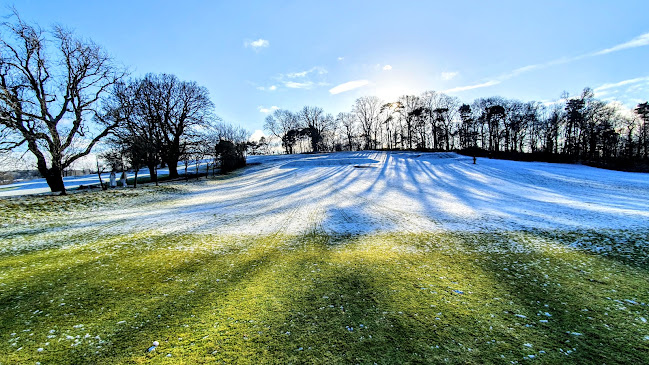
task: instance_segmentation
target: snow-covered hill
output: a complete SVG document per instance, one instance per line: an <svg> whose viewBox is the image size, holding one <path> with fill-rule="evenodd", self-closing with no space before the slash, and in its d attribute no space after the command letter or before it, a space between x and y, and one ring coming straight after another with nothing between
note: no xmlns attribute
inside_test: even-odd
<svg viewBox="0 0 649 365"><path fill-rule="evenodd" d="M67 226L71 229L91 226L105 231L134 232L150 230L168 233L182 232L237 234L303 233L317 231L339 234L391 231L411 232L456 230L565 229L629 229L649 227L649 174L620 172L575 165L522 162L482 159L474 166L471 158L451 153L377 152L369 151L310 155L254 156L249 158L250 166L227 178L177 184L183 192L166 196L163 201L101 211L81 217L70 216Z"/></svg>

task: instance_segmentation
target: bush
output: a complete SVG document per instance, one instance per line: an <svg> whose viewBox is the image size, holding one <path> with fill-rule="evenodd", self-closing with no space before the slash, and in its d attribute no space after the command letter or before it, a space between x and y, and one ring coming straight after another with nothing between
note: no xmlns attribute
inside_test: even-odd
<svg viewBox="0 0 649 365"><path fill-rule="evenodd" d="M225 140L220 140L216 147L216 151L219 157L221 168L221 172L225 173L236 169L242 167L246 166L246 156L245 154L247 147L245 143L238 143L236 144L231 141Z"/></svg>

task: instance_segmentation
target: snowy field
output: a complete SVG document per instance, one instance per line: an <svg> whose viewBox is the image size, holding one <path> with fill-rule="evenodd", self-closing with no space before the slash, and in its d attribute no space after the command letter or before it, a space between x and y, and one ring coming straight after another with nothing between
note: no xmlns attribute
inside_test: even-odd
<svg viewBox="0 0 649 365"><path fill-rule="evenodd" d="M611 171L582 166L481 159L474 165L471 158L451 153L359 152L310 155L250 156L250 165L229 175L130 188L73 192L66 196L4 197L0 202L0 363L106 363L311 363L315 364L390 363L647 363L649 359L649 175ZM155 340L160 342L156 351L144 352Z"/></svg>
<svg viewBox="0 0 649 365"><path fill-rule="evenodd" d="M70 214L66 223L69 230L91 226L121 233L154 230L170 233L268 234L273 233L301 234L315 231L331 234L357 234L377 232L418 232L541 229L632 229L649 227L649 174L619 172L576 165L520 162L479 158L475 166L471 158L452 153L355 152L315 155L252 156L248 159L251 166L225 179L170 184L181 189L177 194L165 195L164 201L153 203L130 204L94 212L90 217L83 211L81 217Z"/></svg>
<svg viewBox="0 0 649 365"><path fill-rule="evenodd" d="M45 216L38 212L21 214L2 222L2 235L13 243L0 248L1 252L92 243L87 237L102 234L196 234L230 236L301 235L315 233L336 236L384 233L505 232L528 230L595 231L616 230L615 239L641 244L637 238L649 229L649 174L620 172L576 165L520 162L479 158L475 166L471 158L452 153L365 152L308 155L253 156L249 158L250 166L224 177L163 184L164 194L148 190L131 197L89 208L60 207L47 196L38 199L52 206ZM10 204L21 204L22 197L8 198ZM106 195L96 191L94 200ZM596 246L595 251L612 249Z"/></svg>
<svg viewBox="0 0 649 365"><path fill-rule="evenodd" d="M26 181L22 181L0 186L0 198L6 197L48 193L50 190L44 178L40 178ZM89 175L64 177L64 184L67 189L74 189L83 186L87 186L100 187L100 181L97 174L87 174ZM143 168L138 173L138 178L141 178L150 176L148 168ZM158 170L158 176L167 176L169 173L168 168ZM110 173L104 173L101 175L104 183L108 183L110 178ZM179 165L179 172L184 170L184 166ZM116 178L119 182L120 173L117 173ZM129 178L133 177L133 173L129 173Z"/></svg>

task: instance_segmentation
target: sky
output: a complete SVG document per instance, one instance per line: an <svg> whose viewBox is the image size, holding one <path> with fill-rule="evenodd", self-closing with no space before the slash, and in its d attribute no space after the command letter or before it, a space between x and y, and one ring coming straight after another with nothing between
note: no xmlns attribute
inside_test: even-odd
<svg viewBox="0 0 649 365"><path fill-rule="evenodd" d="M3 15L11 14L9 6L15 6L23 19L46 28L59 24L99 44L136 77L151 73L170 73L208 88L217 114L225 121L252 131L263 129L264 118L276 108L297 110L306 105L321 106L327 113L350 111L357 97L374 95L391 102L402 94L419 94L427 90L442 91L469 103L479 97L495 96L549 102L559 99L562 93L579 94L584 87L591 87L599 99L620 102L628 107L649 100L649 1L451 1L214 1L79 1L1 0Z"/></svg>

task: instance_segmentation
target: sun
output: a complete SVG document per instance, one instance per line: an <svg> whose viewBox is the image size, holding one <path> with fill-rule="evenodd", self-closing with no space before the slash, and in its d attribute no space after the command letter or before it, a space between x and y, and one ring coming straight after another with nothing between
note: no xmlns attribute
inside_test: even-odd
<svg viewBox="0 0 649 365"><path fill-rule="evenodd" d="M422 74L409 69L403 69L393 66L389 72L382 72L369 86L367 90L370 94L378 97L387 102L396 101L400 96L407 95L418 95L427 90L431 90L434 85L430 84Z"/></svg>

